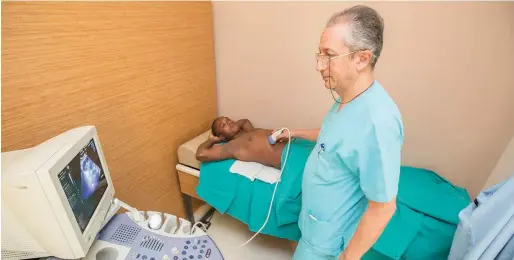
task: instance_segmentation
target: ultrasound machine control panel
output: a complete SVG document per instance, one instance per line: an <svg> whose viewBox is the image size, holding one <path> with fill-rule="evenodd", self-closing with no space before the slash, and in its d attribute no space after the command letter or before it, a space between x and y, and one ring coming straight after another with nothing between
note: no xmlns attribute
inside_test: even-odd
<svg viewBox="0 0 514 260"><path fill-rule="evenodd" d="M214 242L202 229L192 226L191 222L173 215L164 213L149 211L145 212L139 211L140 216L134 216L134 212L121 213L113 216L98 235L97 239L91 247L87 255L83 260L195 260L222 260L224 259L220 251Z"/></svg>

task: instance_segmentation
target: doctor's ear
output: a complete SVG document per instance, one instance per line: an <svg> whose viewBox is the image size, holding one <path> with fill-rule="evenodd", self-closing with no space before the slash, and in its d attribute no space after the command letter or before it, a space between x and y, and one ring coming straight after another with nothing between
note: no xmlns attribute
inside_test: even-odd
<svg viewBox="0 0 514 260"><path fill-rule="evenodd" d="M368 66L368 64L370 64L372 56L373 56L372 52L368 50L365 50L361 51L356 54L357 70L362 70Z"/></svg>

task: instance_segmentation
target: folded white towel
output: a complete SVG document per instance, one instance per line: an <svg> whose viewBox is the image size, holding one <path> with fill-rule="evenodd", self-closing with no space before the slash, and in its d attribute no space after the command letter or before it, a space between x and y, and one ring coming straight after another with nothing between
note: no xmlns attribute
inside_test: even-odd
<svg viewBox="0 0 514 260"><path fill-rule="evenodd" d="M233 164L230 169L230 172L234 173L239 174L248 178L253 181L254 181L255 177L262 169L264 165L258 163L252 162L245 162L237 160L233 163Z"/></svg>
<svg viewBox="0 0 514 260"><path fill-rule="evenodd" d="M272 167L266 166L262 164L254 162L247 162L236 160L230 169L230 172L242 175L253 181L256 179L272 184L278 181L280 182L280 171Z"/></svg>
<svg viewBox="0 0 514 260"><path fill-rule="evenodd" d="M273 184L277 182L277 181L280 182L280 170L277 169L272 167L266 166L264 166L260 172L260 173L255 176L255 178L268 183Z"/></svg>

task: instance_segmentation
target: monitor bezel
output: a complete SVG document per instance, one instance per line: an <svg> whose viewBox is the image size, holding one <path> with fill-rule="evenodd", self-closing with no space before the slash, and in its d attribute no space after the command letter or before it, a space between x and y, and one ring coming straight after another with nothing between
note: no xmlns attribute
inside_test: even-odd
<svg viewBox="0 0 514 260"><path fill-rule="evenodd" d="M54 209L57 218L63 225L61 226L66 236L73 232L76 236L66 237L70 244L79 244L81 249L80 255L89 249L102 225L95 220L104 218L111 204L115 192L110 173L106 161L102 147L97 134L96 130L94 127L87 129L85 133L77 133L69 139L63 139L67 141L63 145L52 157L43 168L48 169L48 173L42 176L48 176L54 188L47 191L47 196L52 197L49 201ZM63 170L84 147L89 144L91 138L94 141L102 166L108 186L83 232L76 220L76 218L58 177L59 173ZM61 213L65 213L64 217ZM72 249L75 246L71 245Z"/></svg>

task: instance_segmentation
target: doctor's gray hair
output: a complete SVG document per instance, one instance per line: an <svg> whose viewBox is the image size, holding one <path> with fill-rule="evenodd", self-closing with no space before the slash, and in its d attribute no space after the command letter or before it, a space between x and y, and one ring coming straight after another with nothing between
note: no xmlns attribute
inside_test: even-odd
<svg viewBox="0 0 514 260"><path fill-rule="evenodd" d="M371 68L374 69L376 63L381 53L383 45L383 40L384 22L382 17L373 9L369 7L361 5L357 5L334 14L329 20L326 25L326 28L339 24L344 24L346 32L343 39L344 43L351 51L364 50L370 50L373 55L370 60Z"/></svg>

